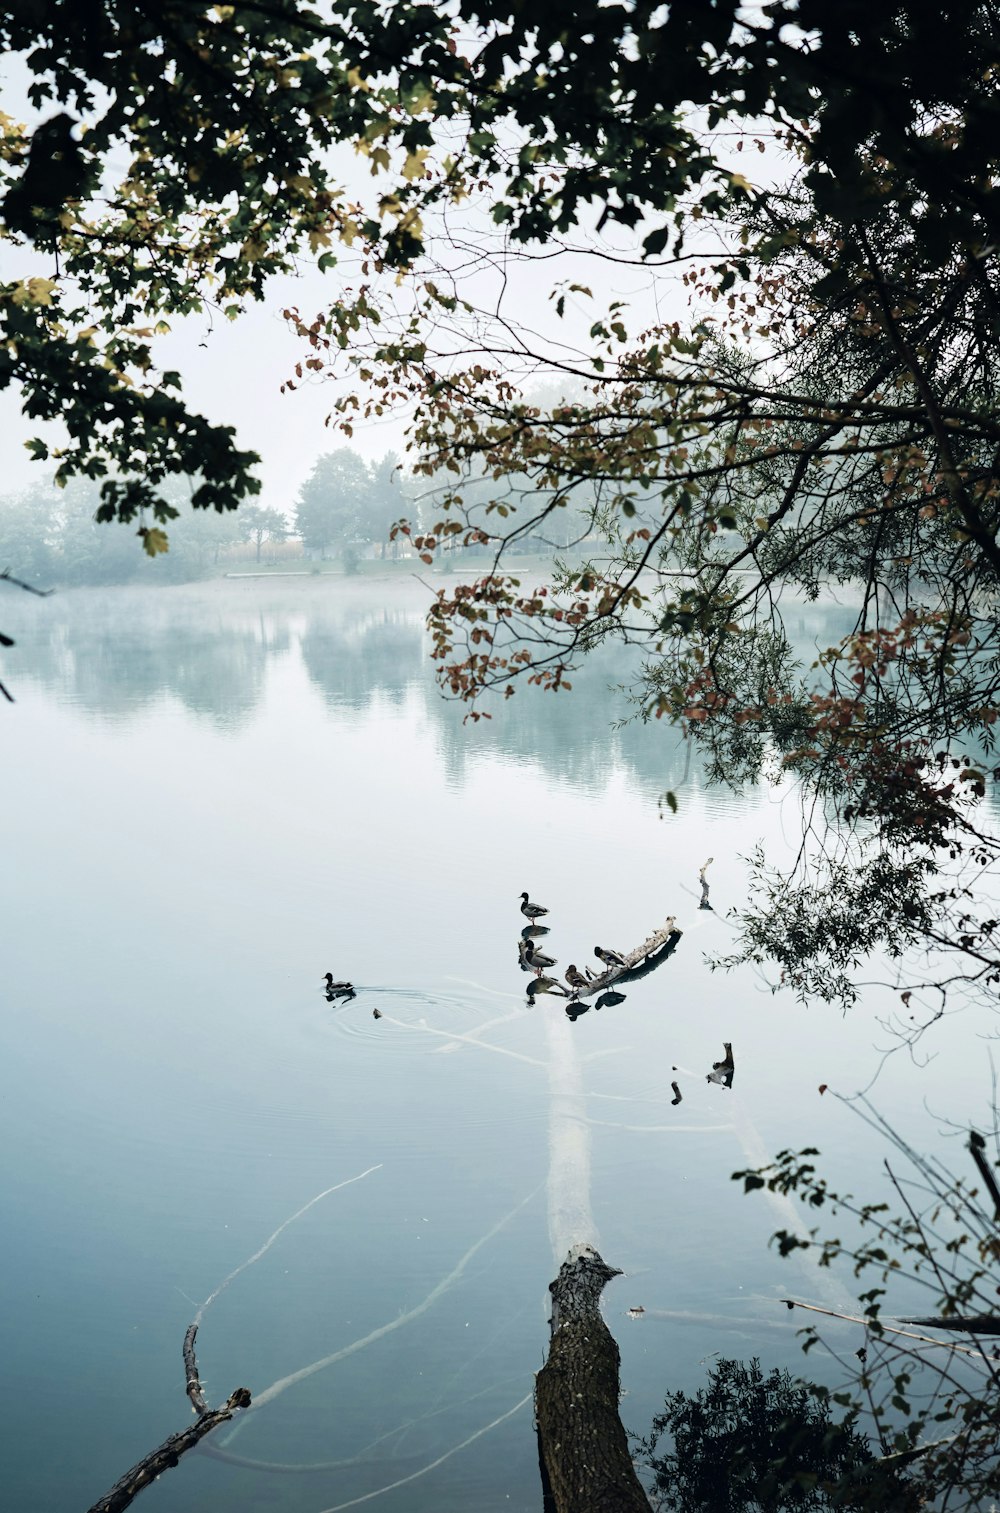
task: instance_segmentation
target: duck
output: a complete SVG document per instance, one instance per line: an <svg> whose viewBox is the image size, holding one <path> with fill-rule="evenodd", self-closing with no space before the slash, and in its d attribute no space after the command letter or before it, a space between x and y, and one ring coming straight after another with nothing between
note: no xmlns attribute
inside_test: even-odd
<svg viewBox="0 0 1000 1513"><path fill-rule="evenodd" d="M603 948L599 946L594 948L594 954L600 959L609 967L617 967L626 965L625 958L620 954L609 948Z"/></svg>
<svg viewBox="0 0 1000 1513"><path fill-rule="evenodd" d="M529 999L534 1002L536 995L540 993L552 993L560 996L569 997L570 995L565 987L555 979L542 974L538 976L528 984L527 991Z"/></svg>
<svg viewBox="0 0 1000 1513"><path fill-rule="evenodd" d="M527 960L531 967L540 973L545 968L551 967L557 964L556 959L538 950L533 941L527 941L522 956L522 961Z"/></svg>
<svg viewBox="0 0 1000 1513"><path fill-rule="evenodd" d="M550 911L545 907L531 902L528 894L525 890L520 896L522 901L520 907L522 913L528 920L533 922L542 916L547 915Z"/></svg>
<svg viewBox="0 0 1000 1513"><path fill-rule="evenodd" d="M373 1011L373 1018L378 1019L383 1017L382 1013L377 1007Z"/></svg>
<svg viewBox="0 0 1000 1513"><path fill-rule="evenodd" d="M580 989L588 986L590 979L581 972L575 964L570 964L565 973L565 979L570 986L575 989Z"/></svg>
<svg viewBox="0 0 1000 1513"><path fill-rule="evenodd" d="M325 975L326 992L335 994L344 993L354 993L354 987L349 981L334 981L332 973L328 972Z"/></svg>

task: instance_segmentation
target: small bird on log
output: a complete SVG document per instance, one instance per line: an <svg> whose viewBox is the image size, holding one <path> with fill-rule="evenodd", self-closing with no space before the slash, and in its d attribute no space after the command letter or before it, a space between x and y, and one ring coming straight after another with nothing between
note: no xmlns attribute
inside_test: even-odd
<svg viewBox="0 0 1000 1513"><path fill-rule="evenodd" d="M535 904L530 901L528 893L525 891L520 895L522 900L520 907L522 913L528 920L533 922L542 916L547 915L550 911L546 907Z"/></svg>
<svg viewBox="0 0 1000 1513"><path fill-rule="evenodd" d="M565 973L565 978L567 982L572 988L577 989L588 987L589 979L581 973L575 964L571 964L567 969Z"/></svg>
<svg viewBox="0 0 1000 1513"><path fill-rule="evenodd" d="M527 960L531 968L539 973L545 968L551 967L557 964L555 959L541 951L536 947L533 941L526 941L524 945L523 959Z"/></svg>
<svg viewBox="0 0 1000 1513"><path fill-rule="evenodd" d="M594 948L594 954L605 963L605 965L610 967L626 965L625 958L620 954L608 948L603 948L599 946Z"/></svg>

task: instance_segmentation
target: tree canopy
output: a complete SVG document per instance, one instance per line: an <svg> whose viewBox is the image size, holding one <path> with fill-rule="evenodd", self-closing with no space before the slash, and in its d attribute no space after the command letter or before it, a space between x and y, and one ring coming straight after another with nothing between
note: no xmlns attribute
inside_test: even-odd
<svg viewBox="0 0 1000 1513"><path fill-rule="evenodd" d="M573 6L573 15L467 0L448 13L421 1L312 8L289 0L219 5L173 0L152 10L128 0L57 0L43 8L16 3L0 16L0 45L24 59L32 104L42 119L31 129L2 114L2 220L13 247L33 243L49 275L26 273L0 286L4 337L0 386L18 385L28 416L63 420L71 440L58 459L60 475L121 473L102 486L106 516L172 518L156 487L170 473L202 474L194 506L228 508L254 490L253 453L238 447L233 432L186 410L176 374L157 369L154 339L161 324L212 303L232 318L303 254L331 265L339 242L369 238L384 263L410 265L425 249L424 208L461 199L471 182L490 177L495 219L523 243L566 231L597 203L601 221L642 227L645 255L678 248L693 215L719 212L749 192L744 178L724 165L699 124L769 116L811 152L806 188L822 214L862 216L889 203L915 218L927 251L971 245L995 221L997 193L990 174L996 118L989 7L898 5L888 18L858 3L837 7L777 0L750 23L732 0ZM366 159L385 191L364 208L344 194L332 149L346 142Z"/></svg>
<svg viewBox="0 0 1000 1513"><path fill-rule="evenodd" d="M399 518L404 501L395 473L397 459L390 452L378 464L370 465L352 447L341 447L319 457L301 488L295 507L296 529L307 549L325 555L329 548L355 548L360 544L382 543L383 551L393 523Z"/></svg>
<svg viewBox="0 0 1000 1513"><path fill-rule="evenodd" d="M998 666L993 603L999 563L996 460L997 26L992 4L862 6L776 0L747 15L733 1L575 5L571 13L465 0L446 12L423 2L305 8L288 0L228 5L59 0L43 9L17 4L0 19L0 41L25 61L37 125L2 116L2 221L21 274L0 286L0 385L18 385L27 415L65 424L57 476L100 479L99 517L136 520L147 552L163 551L172 475L194 475L193 506L228 510L257 490L253 458L232 432L185 407L177 374L157 367L156 338L173 319L212 305L231 318L305 256L328 268L349 248L362 276L315 320L298 316L309 375L353 363L358 392L338 402L346 435L358 415L411 405L411 457L428 476L455 475L440 518L414 536L425 556L450 538L493 547L495 570L438 597L431 619L444 684L479 710L482 692L532 677L558 690L594 641L616 634L642 647L641 713L679 721L719 773L740 781L771 761L822 799L836 837L796 880L764 878L767 915L748 920L743 954L772 959L799 989L850 996L849 973L828 968L877 947L897 956L916 943L958 950L954 979L992 987L997 979L996 922L958 875L939 883L941 862L988 868L996 847L975 813L989 783ZM554 312L594 302L587 330L554 352L506 309L479 310L441 251L467 199L480 197L503 250L541 256L577 234L595 257L633 258L655 282L682 276L691 318L666 321L552 281ZM848 590L860 603L854 631L804 670L790 657L781 596ZM503 553L557 521L577 493L585 499L585 562L569 553L555 585L527 589L503 571ZM572 402L530 404L510 377L511 357L578 386ZM371 196L345 190L345 151L371 169ZM463 497L464 475L505 481L499 498Z"/></svg>

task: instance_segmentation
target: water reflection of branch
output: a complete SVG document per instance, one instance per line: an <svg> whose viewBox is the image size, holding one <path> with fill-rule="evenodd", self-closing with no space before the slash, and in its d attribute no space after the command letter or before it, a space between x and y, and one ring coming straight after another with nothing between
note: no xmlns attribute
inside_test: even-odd
<svg viewBox="0 0 1000 1513"><path fill-rule="evenodd" d="M519 1007L515 1011L486 1021L476 1026L471 1030L465 1033L465 1039L476 1042L491 1029L525 1017L525 1012L518 999Z"/></svg>
<svg viewBox="0 0 1000 1513"><path fill-rule="evenodd" d="M654 1126L640 1126L588 1118L589 1125L641 1133L683 1133L734 1132L734 1124L682 1126L677 1124Z"/></svg>
<svg viewBox="0 0 1000 1513"><path fill-rule="evenodd" d="M449 975L445 980L474 988L479 992L522 1003L521 997L506 990L500 990L463 977Z"/></svg>
<svg viewBox="0 0 1000 1513"><path fill-rule="evenodd" d="M225 1463L266 1473L299 1475L328 1472L334 1470L381 1466L382 1462L371 1460L371 1452L386 1441L436 1417L454 1411L456 1403L450 1402L403 1422L380 1434L366 1444L353 1457L317 1462L279 1462L244 1456L210 1443L200 1446L200 1453ZM519 1375L495 1383L474 1393L463 1395L460 1402L464 1406L522 1379ZM411 1463L419 1458L415 1452L405 1457L392 1456L397 1465Z"/></svg>
<svg viewBox="0 0 1000 1513"><path fill-rule="evenodd" d="M46 590L40 589L25 581L14 576L8 568L0 572L0 581L9 582L14 586L18 587L31 594L41 597L49 597L54 591L50 589Z"/></svg>
<svg viewBox="0 0 1000 1513"><path fill-rule="evenodd" d="M409 1483L435 1469L448 1459L510 1418L532 1400L532 1393L528 1393L511 1408L488 1424L480 1428L471 1435L419 1470L373 1491L325 1509L320 1510L320 1513L340 1513L344 1510L355 1507Z"/></svg>
<svg viewBox="0 0 1000 1513"><path fill-rule="evenodd" d="M385 1022L401 1028L444 1038L453 1041L469 1044L480 1049L493 1052L500 1055L511 1057L535 1066L544 1066L545 1064L537 1059L521 1053L475 1039L472 1034L440 1030L424 1024L415 1025L383 1013L382 1017Z"/></svg>
<svg viewBox="0 0 1000 1513"><path fill-rule="evenodd" d="M510 1211L468 1249L448 1275L441 1280L422 1301L387 1324L380 1326L365 1336L276 1381L255 1397L247 1416L276 1398L289 1388L384 1337L425 1312L457 1281L475 1255L535 1197L537 1188Z"/></svg>
<svg viewBox="0 0 1000 1513"><path fill-rule="evenodd" d="M194 1326L200 1325L205 1312L212 1302L229 1286L231 1282L266 1253L285 1229L303 1215L317 1203L330 1194L362 1179L373 1172L381 1169L382 1163L378 1163L358 1175L334 1185L319 1193L283 1222L278 1227L257 1251L228 1274L220 1284L198 1308L194 1321Z"/></svg>

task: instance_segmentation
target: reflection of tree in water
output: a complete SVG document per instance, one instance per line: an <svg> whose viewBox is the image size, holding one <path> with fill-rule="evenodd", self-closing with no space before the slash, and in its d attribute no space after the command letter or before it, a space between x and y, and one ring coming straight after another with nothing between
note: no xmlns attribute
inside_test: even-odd
<svg viewBox="0 0 1000 1513"><path fill-rule="evenodd" d="M571 677L572 691L552 693L524 684L514 698L493 706L494 719L463 726L466 707L430 691L432 713L438 727L450 776L461 779L468 756L476 752L503 753L536 763L552 776L585 788L603 787L616 769L624 768L630 777L653 793L682 784L688 752L680 732L662 721L645 725L638 721L612 728L633 712L621 689L639 670L628 648L610 645L590 657Z"/></svg>
<svg viewBox="0 0 1000 1513"><path fill-rule="evenodd" d="M921 1506L914 1487L898 1469L881 1461L850 1418L836 1423L823 1390L793 1380L787 1372L775 1370L764 1378L758 1359L748 1363L722 1359L710 1371L707 1385L692 1396L679 1392L669 1394L648 1438L638 1441L635 1460L647 1473L656 1513L777 1513L838 1508L914 1510Z"/></svg>
<svg viewBox="0 0 1000 1513"><path fill-rule="evenodd" d="M513 699L496 708L493 720L464 724L465 706L440 696L422 628L427 595L407 583L379 581L368 586L255 584L253 592L218 582L195 589L71 591L25 609L9 669L14 680L21 676L49 687L61 686L83 709L109 717L126 716L167 694L226 728L247 719L261 697L268 657L287 651L297 630L306 673L330 706L362 711L381 695L398 701L410 689L419 688L451 776L461 781L470 754L499 754L533 762L557 779L588 788L602 787L617 769L652 795L698 779L697 768L681 735L664 721L619 723L633 712L622 690L638 671L631 649L615 644L602 647L572 677L572 692L553 694L525 685ZM838 607L806 606L799 625L803 657L835 637Z"/></svg>
<svg viewBox="0 0 1000 1513"><path fill-rule="evenodd" d="M417 611L388 606L372 609L370 603L335 615L310 615L300 641L303 662L309 675L331 705L363 710L380 694L399 699L409 687L427 674L421 615Z"/></svg>
<svg viewBox="0 0 1000 1513"><path fill-rule="evenodd" d="M610 642L591 653L570 676L571 692L547 692L524 683L513 698L493 706L494 719L477 723L470 738L468 725L463 727L466 706L437 697L432 706L441 734L450 776L461 778L470 751L502 751L537 763L553 776L584 787L602 787L617 768L653 795L701 783L698 756L667 720L642 722L626 692L641 671L637 651L619 642ZM840 635L851 613L837 604L805 604L786 618L795 654L806 663L814 660L817 646L831 645Z"/></svg>
<svg viewBox="0 0 1000 1513"><path fill-rule="evenodd" d="M175 698L187 709L226 729L247 720L261 697L268 656L289 646L287 626L255 612L234 614L231 605L212 607L209 599L187 600L160 593L145 594L122 591L70 594L46 602L46 613L34 618L33 633L20 638L15 677L64 688L77 706L106 718L126 718L167 695Z"/></svg>

